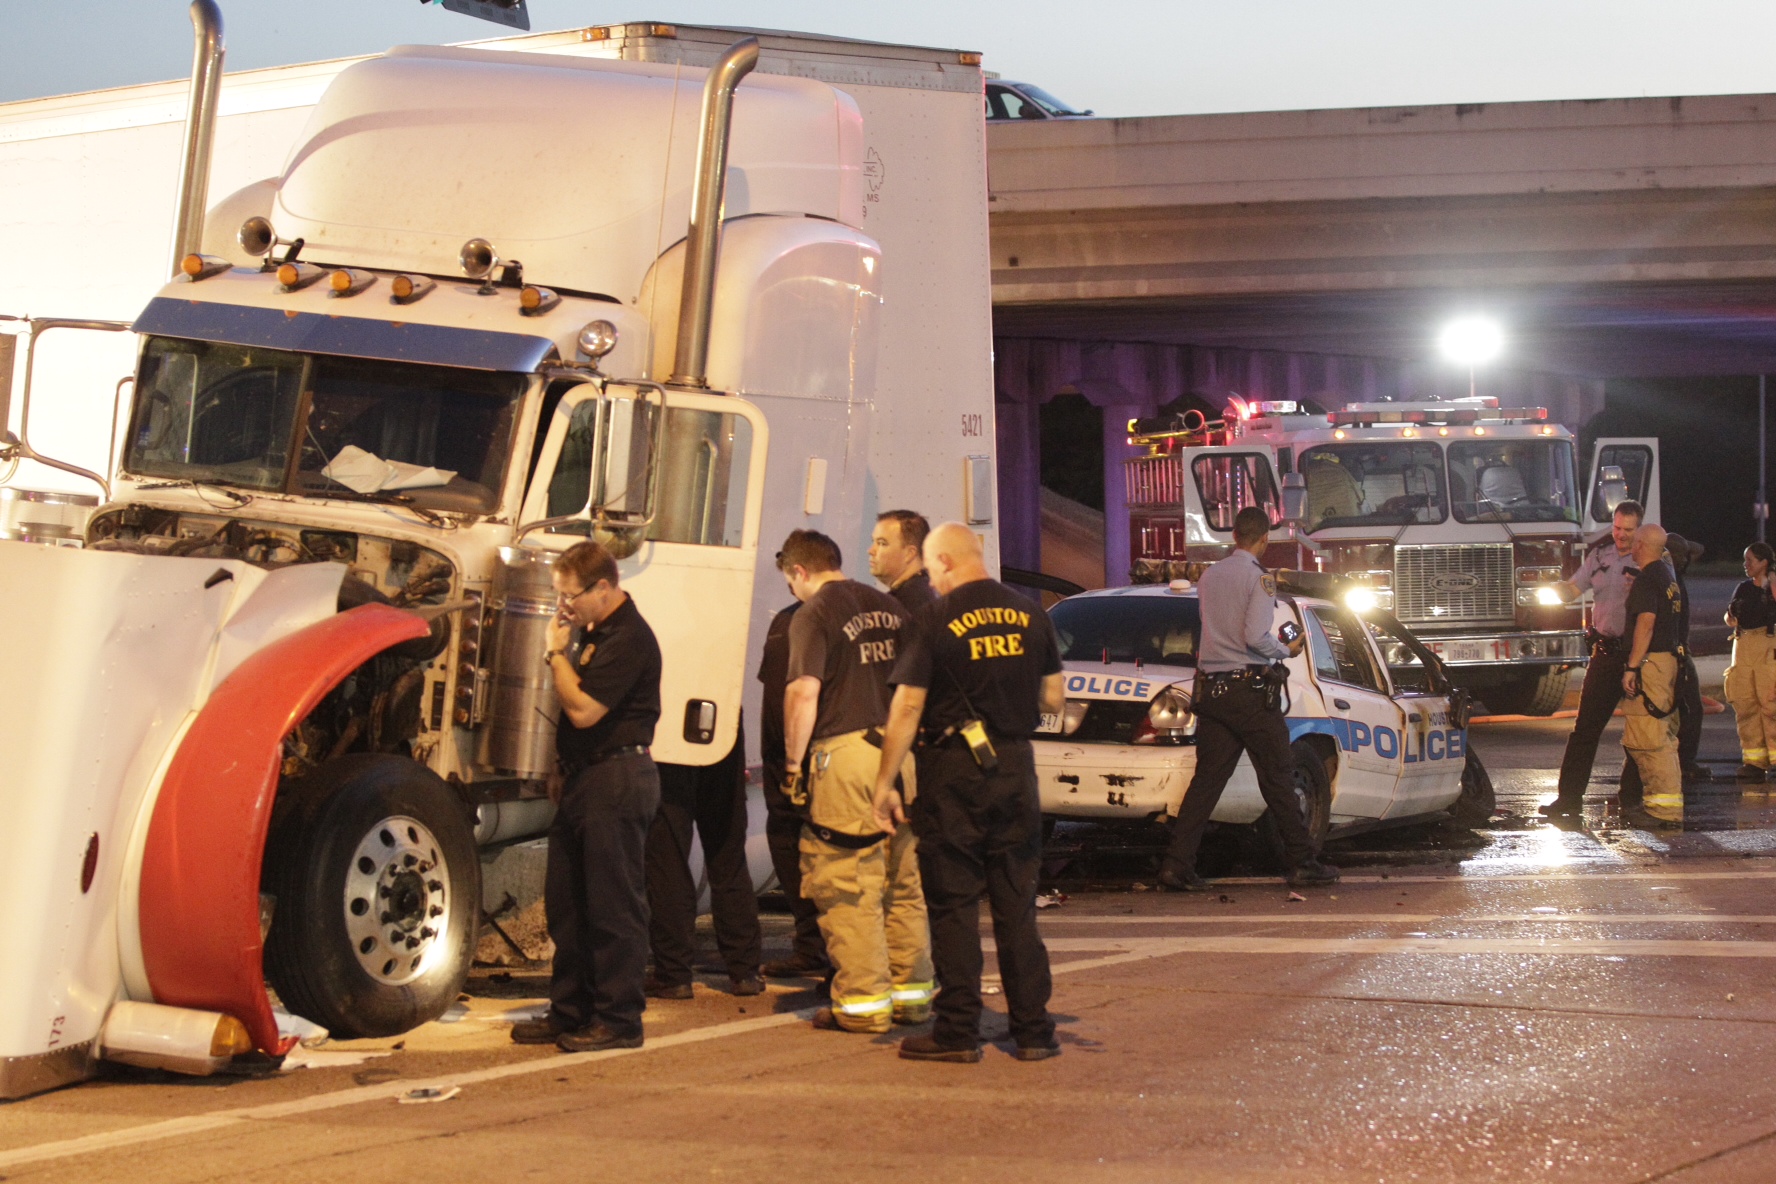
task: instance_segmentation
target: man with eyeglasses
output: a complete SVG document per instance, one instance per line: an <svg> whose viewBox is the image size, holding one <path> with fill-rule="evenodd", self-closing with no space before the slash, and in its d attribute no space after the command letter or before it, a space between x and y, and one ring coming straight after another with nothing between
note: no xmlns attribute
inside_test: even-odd
<svg viewBox="0 0 1776 1184"><path fill-rule="evenodd" d="M546 660L562 710L557 729L557 750L564 781L553 797L559 808L549 831L544 900L549 932L555 944L548 1015L514 1025L513 1040L520 1043L554 1043L567 1053L642 1046L649 917L644 870L646 836L660 804L660 780L649 750L660 711L661 652L654 633L620 585L616 561L602 545L589 541L575 544L556 561L552 575L560 606L548 635Z"/></svg>

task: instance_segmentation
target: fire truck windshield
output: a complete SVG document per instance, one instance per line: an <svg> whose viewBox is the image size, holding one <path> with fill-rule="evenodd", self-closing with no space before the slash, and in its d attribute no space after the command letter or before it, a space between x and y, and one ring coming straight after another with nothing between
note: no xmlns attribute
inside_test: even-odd
<svg viewBox="0 0 1776 1184"><path fill-rule="evenodd" d="M1444 460L1441 448L1436 443L1378 441L1320 445L1304 449L1297 464L1307 486L1307 529L1368 525L1393 526L1442 523L1447 517Z"/></svg>
<svg viewBox="0 0 1776 1184"><path fill-rule="evenodd" d="M483 513L497 507L518 401L528 381L523 375L303 354L261 348L169 338L150 338L143 352L123 465L131 475L194 481L318 496L396 496L428 509Z"/></svg>
<svg viewBox="0 0 1776 1184"><path fill-rule="evenodd" d="M1449 446L1450 481L1455 518L1462 522L1507 522L1516 523L1579 522L1578 503L1575 486L1573 450L1570 440L1497 439L1489 441L1456 442Z"/></svg>

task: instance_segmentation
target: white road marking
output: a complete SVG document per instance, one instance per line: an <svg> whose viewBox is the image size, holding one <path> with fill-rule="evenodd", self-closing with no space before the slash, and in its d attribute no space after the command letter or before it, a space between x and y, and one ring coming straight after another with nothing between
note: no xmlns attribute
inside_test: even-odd
<svg viewBox="0 0 1776 1184"><path fill-rule="evenodd" d="M1551 913L1493 914L1333 913L1297 913L1208 916L1057 916L1045 913L1040 916L1041 926L1078 925L1336 924L1410 923L1414 924L1527 923L1644 924L1648 923L1776 925L1776 915Z"/></svg>
<svg viewBox="0 0 1776 1184"><path fill-rule="evenodd" d="M1341 955L1390 954L1480 954L1645 957L1776 958L1776 941L1642 940L1612 939L1403 937L1295 938L1229 935L1183 938L1098 937L1044 938L1051 952L1122 951L1158 958L1184 954L1320 954Z"/></svg>
<svg viewBox="0 0 1776 1184"><path fill-rule="evenodd" d="M1415 884L1484 885L1496 883L1537 883L1549 881L1605 881L1758 880L1776 879L1776 870L1674 871L1668 866L1662 870L1634 871L1606 870L1592 863L1576 862L1552 867L1546 871L1529 873L1489 874L1479 871L1438 875L1342 875L1340 885L1367 884ZM1210 888L1226 886L1259 886L1282 887L1281 877L1237 877L1209 880Z"/></svg>

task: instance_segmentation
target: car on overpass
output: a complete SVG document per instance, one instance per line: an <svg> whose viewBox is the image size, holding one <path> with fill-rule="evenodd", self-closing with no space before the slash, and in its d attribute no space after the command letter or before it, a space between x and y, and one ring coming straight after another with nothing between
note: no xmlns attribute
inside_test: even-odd
<svg viewBox="0 0 1776 1184"><path fill-rule="evenodd" d="M1291 623L1307 636L1302 654L1288 661L1285 700L1298 805L1317 839L1365 829L1452 817L1463 825L1483 825L1495 808L1491 784L1480 761L1467 748L1468 695L1451 684L1443 663L1391 614L1373 608L1360 616L1337 597L1336 580L1316 573L1287 573L1281 582L1275 624ZM1141 585L1088 592L1062 600L1049 611L1063 649L1066 701L1061 714L1044 716L1033 746L1043 814L1051 819L1165 821L1176 815L1195 768L1193 690L1200 621L1195 587L1179 579L1167 585ZM1266 811L1249 758L1243 757L1211 819L1219 823L1257 824Z"/></svg>
<svg viewBox="0 0 1776 1184"><path fill-rule="evenodd" d="M985 84L986 119L990 122L1051 119L1073 119L1091 117L1092 110L1075 110L1040 87L1027 83L996 79L991 79Z"/></svg>

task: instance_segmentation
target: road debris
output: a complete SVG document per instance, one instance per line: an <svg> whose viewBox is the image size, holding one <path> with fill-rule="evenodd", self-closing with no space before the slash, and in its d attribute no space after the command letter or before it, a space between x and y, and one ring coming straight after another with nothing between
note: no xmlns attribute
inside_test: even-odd
<svg viewBox="0 0 1776 1184"><path fill-rule="evenodd" d="M449 1086L421 1087L409 1090L398 1096L396 1100L400 1104L421 1104L447 1101L458 1096L461 1092L461 1087L456 1085Z"/></svg>

